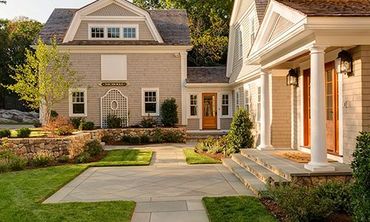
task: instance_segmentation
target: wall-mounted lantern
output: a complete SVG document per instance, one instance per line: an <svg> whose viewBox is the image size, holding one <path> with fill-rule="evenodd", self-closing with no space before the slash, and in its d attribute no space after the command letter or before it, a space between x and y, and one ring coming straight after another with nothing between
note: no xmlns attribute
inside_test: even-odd
<svg viewBox="0 0 370 222"><path fill-rule="evenodd" d="M288 75L286 77L286 85L289 86L296 86L297 88L298 84L298 81L299 73L297 69L290 69Z"/></svg>
<svg viewBox="0 0 370 222"><path fill-rule="evenodd" d="M353 71L353 60L352 56L348 51L342 50L338 55L337 59L335 60L336 68L337 73L339 73L347 75L351 75Z"/></svg>

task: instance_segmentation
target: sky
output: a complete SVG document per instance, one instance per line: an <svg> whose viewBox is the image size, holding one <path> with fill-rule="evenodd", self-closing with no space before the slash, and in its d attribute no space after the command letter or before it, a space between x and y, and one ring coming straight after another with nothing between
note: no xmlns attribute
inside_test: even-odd
<svg viewBox="0 0 370 222"><path fill-rule="evenodd" d="M7 4L0 4L0 18L12 19L19 16L25 16L34 19L43 23L47 21L48 18L52 12L54 8L79 8L85 5L94 1L95 0L7 0Z"/></svg>

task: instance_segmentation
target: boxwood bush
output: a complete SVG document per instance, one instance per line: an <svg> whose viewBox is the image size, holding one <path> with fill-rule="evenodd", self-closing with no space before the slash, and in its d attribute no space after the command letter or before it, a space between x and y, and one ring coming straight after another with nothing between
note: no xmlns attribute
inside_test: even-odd
<svg viewBox="0 0 370 222"><path fill-rule="evenodd" d="M17 137L20 138L28 138L30 136L31 132L32 131L28 128L22 128L17 130L16 129Z"/></svg>
<svg viewBox="0 0 370 222"><path fill-rule="evenodd" d="M93 130L95 126L93 122L89 121L85 122L86 121L82 121L80 124L80 130Z"/></svg>
<svg viewBox="0 0 370 222"><path fill-rule="evenodd" d="M11 135L11 131L8 129L2 129L4 130L0 130L0 138L6 137L10 137Z"/></svg>

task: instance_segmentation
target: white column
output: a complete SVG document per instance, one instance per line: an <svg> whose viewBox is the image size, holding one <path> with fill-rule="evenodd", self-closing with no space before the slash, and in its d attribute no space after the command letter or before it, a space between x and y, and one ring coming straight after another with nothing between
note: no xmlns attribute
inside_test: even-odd
<svg viewBox="0 0 370 222"><path fill-rule="evenodd" d="M310 75L311 83L311 102L310 100L311 108L311 161L305 165L305 168L312 171L316 171L320 172L325 171L333 171L336 169L334 167L329 165L327 159L326 136L326 122L325 99L325 63L324 58L325 52L325 48L315 46L310 49L311 65L311 77Z"/></svg>
<svg viewBox="0 0 370 222"><path fill-rule="evenodd" d="M262 72L261 75L261 122L260 137L261 141L259 147L258 145L257 149L262 150L266 150L273 149L272 145L271 144L271 126L270 109L271 111L270 102L270 86L269 73L265 72Z"/></svg>
<svg viewBox="0 0 370 222"><path fill-rule="evenodd" d="M187 57L188 53L186 52L182 52L180 53L181 61L181 103L181 125L187 125L187 106L188 100L186 97L185 87L187 76Z"/></svg>

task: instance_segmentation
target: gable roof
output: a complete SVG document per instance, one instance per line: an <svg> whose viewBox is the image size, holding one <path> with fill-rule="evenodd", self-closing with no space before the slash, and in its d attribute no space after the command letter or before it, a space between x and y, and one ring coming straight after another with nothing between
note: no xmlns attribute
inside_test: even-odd
<svg viewBox="0 0 370 222"><path fill-rule="evenodd" d="M221 66L219 67L188 67L187 76L187 83L229 83L229 78L226 77L226 68L225 66Z"/></svg>
<svg viewBox="0 0 370 222"><path fill-rule="evenodd" d="M157 29L164 41L163 45L190 45L190 30L189 28L187 14L185 10L174 10L149 10L148 11ZM65 36L76 12L81 9L64 9L57 8L53 12L47 21L40 33L40 37L41 37L43 41L49 43L51 38L55 35L57 40L57 44L62 44ZM153 45L160 44L154 41L150 42L137 40L139 41L132 41L128 43L128 41L120 41L121 44L125 44L125 43L131 44L134 42L139 45L143 44L148 45L148 44ZM87 41L73 41L65 44L94 44L94 42L91 42ZM106 44L110 44L112 41L104 41L104 40L100 42L100 45Z"/></svg>
<svg viewBox="0 0 370 222"><path fill-rule="evenodd" d="M309 16L349 16L353 17L366 16L370 16L370 0L275 0L289 7L299 11Z"/></svg>
<svg viewBox="0 0 370 222"><path fill-rule="evenodd" d="M266 10L269 2L269 0L255 0L256 9L259 22L260 23L262 23L265 13Z"/></svg>

